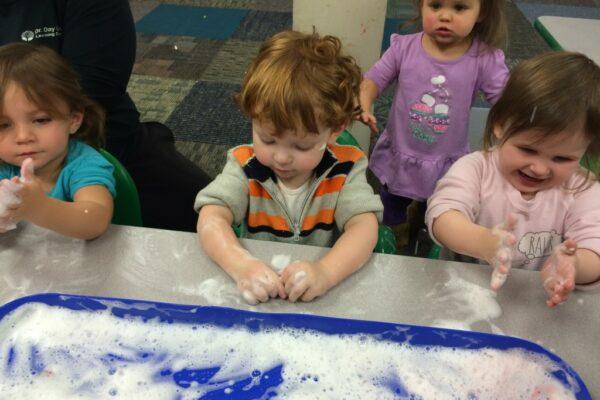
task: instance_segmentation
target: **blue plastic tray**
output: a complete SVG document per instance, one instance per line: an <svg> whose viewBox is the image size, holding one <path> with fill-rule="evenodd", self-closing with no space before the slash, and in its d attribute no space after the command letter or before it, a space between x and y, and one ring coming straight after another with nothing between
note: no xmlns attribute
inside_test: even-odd
<svg viewBox="0 0 600 400"><path fill-rule="evenodd" d="M571 386L568 382L576 382L580 390L574 394L577 399L591 399L590 394L579 376L566 362L537 344L518 338L474 332L369 321L336 318L299 314L283 314L250 312L223 307L184 305L126 299L57 294L39 294L17 299L0 307L0 320L7 314L25 304L38 303L84 312L89 311L111 309L111 313L118 318L133 318L158 321L166 323L208 324L223 328L230 328L234 326L243 326L253 332L269 329L293 328L303 330L313 330L331 335L350 334L365 334L372 335L378 339L400 343L410 340L411 346L440 346L452 348L478 349L487 348L500 350L513 349L521 349L547 357L557 364L560 369L552 374L573 392L577 389ZM225 395L224 390L217 390L204 395L201 399L217 399L225 397L232 399L270 398L269 390L283 381L281 373L283 366L279 365L270 371L263 371L261 381L249 390L236 391L237 396ZM194 383L204 384L217 373L218 367L201 370L168 371L164 373L172 377L174 383L185 389ZM254 378L250 376L236 381L232 388L246 388ZM409 394L404 387L393 388L394 392L401 394Z"/></svg>

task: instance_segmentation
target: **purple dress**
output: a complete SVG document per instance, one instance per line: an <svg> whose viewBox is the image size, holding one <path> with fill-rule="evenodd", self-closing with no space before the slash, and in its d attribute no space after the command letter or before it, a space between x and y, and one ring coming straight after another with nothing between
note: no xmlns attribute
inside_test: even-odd
<svg viewBox="0 0 600 400"><path fill-rule="evenodd" d="M502 50L480 51L481 44L476 38L467 52L457 59L449 61L438 60L428 55L422 46L422 32L409 35L392 34L390 47L376 64L364 76L376 83L380 93L396 80L398 83L386 127L376 144L370 158L370 168L390 193L421 201L427 199L433 192L436 183L456 160L469 152L468 135L469 111L478 91L482 90L489 102L494 103L500 95L509 76Z"/></svg>

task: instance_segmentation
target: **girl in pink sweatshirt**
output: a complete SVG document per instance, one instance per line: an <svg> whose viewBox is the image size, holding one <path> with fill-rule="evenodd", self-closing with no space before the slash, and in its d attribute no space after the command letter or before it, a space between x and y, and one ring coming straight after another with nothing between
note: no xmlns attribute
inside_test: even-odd
<svg viewBox="0 0 600 400"><path fill-rule="evenodd" d="M600 153L600 69L593 61L579 53L553 52L540 55L522 63L514 69L503 94L490 111L484 136L484 150L467 155L458 160L440 181L428 203L426 219L433 240L455 252L477 258L494 266L491 285L495 291L502 286L511 267L540 270L543 286L548 296L547 305L553 306L566 300L576 284L582 287L596 286L600 280L600 186L590 164L590 160L598 160Z"/></svg>

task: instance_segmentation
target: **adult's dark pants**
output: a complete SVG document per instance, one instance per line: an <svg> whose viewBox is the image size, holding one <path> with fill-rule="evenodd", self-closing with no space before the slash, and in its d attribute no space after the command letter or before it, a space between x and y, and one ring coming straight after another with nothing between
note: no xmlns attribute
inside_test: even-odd
<svg viewBox="0 0 600 400"><path fill-rule="evenodd" d="M163 229L187 231L195 232L198 216L193 207L195 198L199 190L205 187L211 180L198 166L186 158L176 150L173 135L169 128L158 122L144 122L134 140L120 159L132 177L137 187L141 204L142 217L144 226Z"/></svg>

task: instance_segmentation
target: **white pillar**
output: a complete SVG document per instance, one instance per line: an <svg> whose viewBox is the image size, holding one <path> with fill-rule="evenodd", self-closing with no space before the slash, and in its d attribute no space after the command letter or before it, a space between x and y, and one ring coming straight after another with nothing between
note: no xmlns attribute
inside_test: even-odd
<svg viewBox="0 0 600 400"><path fill-rule="evenodd" d="M387 4L387 0L293 0L293 29L299 31L310 33L315 28L320 35L330 34L339 37L342 42L345 52L355 58L363 73L367 71L380 57ZM369 145L369 129L361 123L356 122L349 129L359 142L364 151L368 153Z"/></svg>

